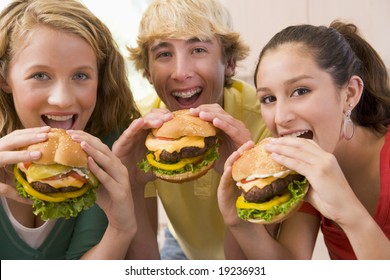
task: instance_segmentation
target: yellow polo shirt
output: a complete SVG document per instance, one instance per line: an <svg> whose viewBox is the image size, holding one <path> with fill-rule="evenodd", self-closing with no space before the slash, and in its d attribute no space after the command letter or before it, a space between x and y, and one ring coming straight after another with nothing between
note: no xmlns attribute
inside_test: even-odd
<svg viewBox="0 0 390 280"><path fill-rule="evenodd" d="M145 196L148 197L158 195L163 205L169 220L169 227L172 233L178 241L188 259L224 259L224 236L226 228L219 210L217 200L217 188L219 184L220 175L211 169L206 175L194 181L179 184L167 182L159 179L147 184L145 191ZM232 87L224 89L224 110L235 118L241 120L251 132L254 142L270 135L261 117L259 101L256 96L255 88L248 84L238 80L234 80ZM153 108L162 108L166 106L157 97L152 100L149 98L148 102L140 102L139 106L142 113L146 113Z"/></svg>

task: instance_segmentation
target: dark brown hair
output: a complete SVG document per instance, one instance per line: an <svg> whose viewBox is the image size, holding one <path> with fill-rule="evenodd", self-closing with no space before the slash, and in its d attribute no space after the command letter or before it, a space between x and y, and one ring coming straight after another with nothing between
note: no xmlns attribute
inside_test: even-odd
<svg viewBox="0 0 390 280"><path fill-rule="evenodd" d="M357 75L364 81L364 88L361 99L353 111L351 117L354 122L359 125L370 128L380 133L386 133L388 124L390 123L390 91L388 75L386 67L379 55L369 43L359 35L356 25L339 21L333 21L329 27L324 26L300 25L287 27L275 35L266 45L261 52L257 64L254 77L256 86L256 78L260 62L267 51L274 49L281 45L288 43L296 43L302 45L306 53L312 56L319 67L331 75L336 85L340 87L346 84L352 76Z"/></svg>

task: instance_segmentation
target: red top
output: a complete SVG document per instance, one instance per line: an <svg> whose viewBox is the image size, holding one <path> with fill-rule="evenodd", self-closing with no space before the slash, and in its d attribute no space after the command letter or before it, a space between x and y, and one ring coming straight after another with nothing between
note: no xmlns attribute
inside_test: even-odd
<svg viewBox="0 0 390 280"><path fill-rule="evenodd" d="M321 228L328 251L331 259L356 259L355 254L346 235L343 231L337 224L321 215L311 204L305 202L299 211L311 214L317 216L321 219ZM374 219L389 239L390 239L390 132L387 132L385 139L385 143L381 150L380 159L380 194L374 217ZM374 240L375 236L372 237Z"/></svg>

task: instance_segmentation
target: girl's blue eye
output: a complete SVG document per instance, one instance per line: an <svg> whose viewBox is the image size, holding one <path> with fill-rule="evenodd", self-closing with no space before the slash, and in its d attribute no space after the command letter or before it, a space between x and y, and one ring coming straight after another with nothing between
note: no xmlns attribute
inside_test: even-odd
<svg viewBox="0 0 390 280"><path fill-rule="evenodd" d="M86 74L82 73L78 73L74 75L76 81L77 80L84 80L88 79L88 76Z"/></svg>
<svg viewBox="0 0 390 280"><path fill-rule="evenodd" d="M34 79L40 80L44 80L48 79L48 78L47 74L43 73L37 73L32 76Z"/></svg>

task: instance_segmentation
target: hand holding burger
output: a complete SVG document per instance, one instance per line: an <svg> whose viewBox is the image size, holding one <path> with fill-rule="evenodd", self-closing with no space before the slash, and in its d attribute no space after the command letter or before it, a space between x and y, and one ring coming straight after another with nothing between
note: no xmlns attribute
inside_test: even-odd
<svg viewBox="0 0 390 280"><path fill-rule="evenodd" d="M240 218L254 223L267 224L280 222L285 219L292 213L298 210L308 190L309 185L306 178L292 170L290 170L276 162L271 158L271 154L265 151L264 147L270 138L266 138L250 149L245 151L233 164L232 169L232 177L237 183L238 188L242 191L236 202L237 213Z"/></svg>
<svg viewBox="0 0 390 280"><path fill-rule="evenodd" d="M139 164L140 168L146 172L150 170L159 178L168 181L177 183L196 179L202 176L210 169L218 158L218 139L216 135L216 129L212 123L203 120L198 117L192 116L187 109L173 112L173 118L165 123L159 128L152 129L148 135L145 142L148 152L146 156L146 160Z"/></svg>
<svg viewBox="0 0 390 280"><path fill-rule="evenodd" d="M24 149L31 151L39 150L42 155L39 160L31 162L23 162L19 163L14 166L14 171L17 189L21 196L32 199L33 201L34 214L40 214L43 220L65 217L65 218L76 217L82 211L90 207L95 203L96 197L95 191L99 184L97 178L89 171L87 163L87 155L82 149L79 143L73 141L69 135L64 130L60 129L52 128L47 141L31 145Z"/></svg>

